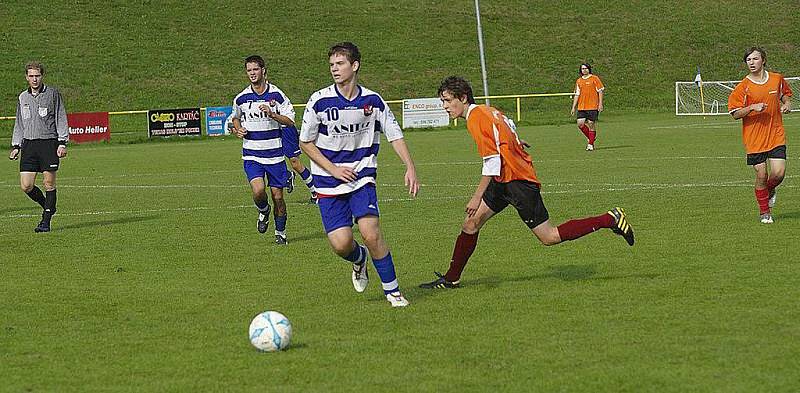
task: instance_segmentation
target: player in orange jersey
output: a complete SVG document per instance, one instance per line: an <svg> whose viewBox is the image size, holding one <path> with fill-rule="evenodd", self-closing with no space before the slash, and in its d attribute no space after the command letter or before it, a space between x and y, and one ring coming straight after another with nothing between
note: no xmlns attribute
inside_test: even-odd
<svg viewBox="0 0 800 393"><path fill-rule="evenodd" d="M421 284L421 288L453 288L459 286L461 275L477 244L478 232L487 221L510 204L515 208L523 221L543 245L552 245L581 237L602 228L609 228L623 237L629 245L634 245L634 234L622 208L616 208L598 216L572 220L555 227L550 224L549 215L540 195L540 185L530 156L524 149L525 143L519 139L514 126L501 112L491 106L475 104L471 86L464 78L452 76L444 79L437 93L451 118L464 117L467 121L467 129L477 145L479 153L483 160L482 176L475 192L466 206L466 217L455 245L449 269L445 275L437 274L437 280Z"/></svg>
<svg viewBox="0 0 800 393"><path fill-rule="evenodd" d="M599 114L604 109L603 104L604 86L600 78L593 74L591 65L587 63L582 63L579 68L579 77L576 81L575 93L571 110L571 115L575 115L577 107L577 125L579 129L587 138L588 142L586 149L588 151L593 151L596 138L596 124Z"/></svg>
<svg viewBox="0 0 800 393"><path fill-rule="evenodd" d="M745 52L743 59L750 73L735 88L729 97L728 108L734 119L742 119L742 136L747 156L747 164L753 167L756 173L755 186L755 195L759 206L761 223L768 224L774 223L770 208L774 206L776 199L776 187L784 180L786 163L786 141L782 117L782 113L790 113L792 90L781 74L765 71L766 52L760 47L752 47Z"/></svg>

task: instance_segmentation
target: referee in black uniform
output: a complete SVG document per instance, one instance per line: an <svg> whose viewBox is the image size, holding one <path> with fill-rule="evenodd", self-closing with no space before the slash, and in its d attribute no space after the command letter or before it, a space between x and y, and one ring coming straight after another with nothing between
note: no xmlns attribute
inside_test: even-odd
<svg viewBox="0 0 800 393"><path fill-rule="evenodd" d="M21 155L20 168L20 184L22 191L43 208L42 220L34 230L36 232L49 232L51 219L56 211L56 172L59 167L60 159L67 155L66 147L69 135L65 108L59 91L55 87L43 85L42 80L45 70L43 64L36 62L31 62L25 65L26 78L29 88L20 93L16 110L16 117L9 160L17 160ZM36 175L43 172L43 184L45 193L35 185Z"/></svg>

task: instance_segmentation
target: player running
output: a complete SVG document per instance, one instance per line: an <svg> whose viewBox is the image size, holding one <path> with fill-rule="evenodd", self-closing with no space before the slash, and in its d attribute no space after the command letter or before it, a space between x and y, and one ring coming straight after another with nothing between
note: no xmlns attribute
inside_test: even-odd
<svg viewBox="0 0 800 393"><path fill-rule="evenodd" d="M584 63L579 66L579 77L576 81L575 93L571 110L571 115L575 115L577 107L577 125L580 131L586 136L588 143L586 147L586 151L593 151L596 138L596 124L599 114L603 109L604 86L600 78L593 74L591 65Z"/></svg>
<svg viewBox="0 0 800 393"><path fill-rule="evenodd" d="M503 114L493 107L475 104L470 84L464 78L452 76L444 79L437 93L451 118L466 118L468 131L476 143L483 162L482 177L473 196L466 206L466 216L461 232L456 241L449 269L445 275L436 272L437 280L421 284L421 288L455 288L459 286L462 273L476 247L479 231L486 222L510 204L516 209L520 217L542 244L551 245L579 238L602 228L609 228L617 234L622 236L629 245L634 245L634 234L622 208L616 207L604 214L593 217L571 220L556 227L550 225L548 212L545 207L540 194L540 187L530 155L523 149L524 142L520 141L512 124Z"/></svg>
<svg viewBox="0 0 800 393"><path fill-rule="evenodd" d="M262 57L254 55L245 58L245 68L250 84L235 97L233 104L233 131L236 136L243 139L242 157L244 170L251 187L253 200L258 210L257 229L259 233L266 233L269 222L270 206L265 192L268 184L275 207L275 243L283 245L287 244L286 229L287 211L282 189L288 182L288 172L285 164L281 138L282 131L289 127L294 127L294 110L290 101L282 91L267 81L265 63Z"/></svg>
<svg viewBox="0 0 800 393"><path fill-rule="evenodd" d="M302 150L310 157L315 186L319 196L318 203L324 228L334 252L352 264L352 281L356 292L364 292L368 283L367 260L370 256L382 283L384 294L393 307L403 307L409 304L400 291L390 250L381 233L375 181L381 131L406 166L405 183L411 195L415 196L419 187L413 162L403 137L403 133L389 107L380 95L358 84L361 56L357 46L349 42L332 45L328 53L330 72L335 83L312 94L305 108L300 136ZM366 248L354 240L352 228L355 219Z"/></svg>
<svg viewBox="0 0 800 393"><path fill-rule="evenodd" d="M729 113L736 119L742 119L742 137L746 152L747 165L752 166L756 173L755 184L755 195L759 207L761 223L770 224L774 222L771 210L776 201L776 188L784 180L786 164L786 139L783 125L782 114L791 112L791 102L792 90L781 74L765 71L766 52L760 47L752 47L745 52L743 60L747 65L749 73L735 88L729 96L728 105Z"/></svg>

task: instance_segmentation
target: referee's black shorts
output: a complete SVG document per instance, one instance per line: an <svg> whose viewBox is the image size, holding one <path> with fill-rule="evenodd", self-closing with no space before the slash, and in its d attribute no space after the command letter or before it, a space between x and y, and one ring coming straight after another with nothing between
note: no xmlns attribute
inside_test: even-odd
<svg viewBox="0 0 800 393"><path fill-rule="evenodd" d="M50 171L54 172L58 170L60 161L57 155L58 143L58 139L34 139L30 140L23 140L21 147L20 172L41 172Z"/></svg>
<svg viewBox="0 0 800 393"><path fill-rule="evenodd" d="M489 185L483 195L482 199L493 212L498 213L510 204L517 210L520 217L528 227L532 229L549 219L549 214L541 198L539 186L535 183L523 180L516 180L506 183L501 183L492 179Z"/></svg>

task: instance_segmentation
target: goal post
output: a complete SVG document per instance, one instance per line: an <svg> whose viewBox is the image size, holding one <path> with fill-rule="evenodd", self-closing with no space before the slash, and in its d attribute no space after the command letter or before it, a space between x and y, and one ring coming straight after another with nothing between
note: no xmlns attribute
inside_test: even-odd
<svg viewBox="0 0 800 393"><path fill-rule="evenodd" d="M675 82L675 115L723 115L727 114L728 97L735 87L741 80L735 81L705 81L700 83L692 82ZM795 95L800 94L800 77L789 77L785 79L791 88ZM792 106L792 112L796 112L800 111L800 103L794 102Z"/></svg>

